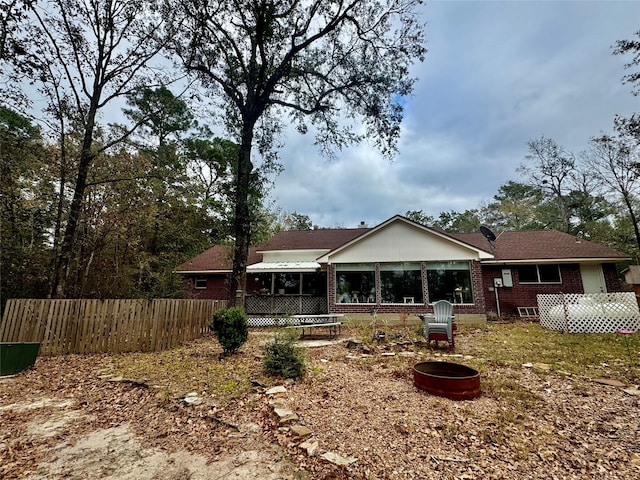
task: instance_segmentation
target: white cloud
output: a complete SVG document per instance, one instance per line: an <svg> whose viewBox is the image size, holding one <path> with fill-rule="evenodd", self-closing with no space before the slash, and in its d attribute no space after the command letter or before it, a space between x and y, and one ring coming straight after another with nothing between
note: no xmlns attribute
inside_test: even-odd
<svg viewBox="0 0 640 480"><path fill-rule="evenodd" d="M320 157L311 136L288 135L281 153L285 170L277 179L273 197L283 209L309 215L317 225L355 227L361 220L373 225L406 210L421 210L436 216L440 211L476 208L490 199L506 181L519 179L515 171L527 152L527 141L544 135L577 152L586 147L589 138L612 128L614 114L627 115L640 109L638 98L632 96L630 86L621 84L626 59L612 55L611 47L618 39L631 38L640 26L640 2L451 2L437 1L424 4L428 53L424 63L414 66L414 74L419 77L414 94L407 102L398 155L394 162L387 162L367 143L338 152L337 160L329 162Z"/></svg>

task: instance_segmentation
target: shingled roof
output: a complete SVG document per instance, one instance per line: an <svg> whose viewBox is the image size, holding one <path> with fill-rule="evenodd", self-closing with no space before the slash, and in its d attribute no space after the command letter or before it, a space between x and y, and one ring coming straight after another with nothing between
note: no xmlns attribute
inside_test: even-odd
<svg viewBox="0 0 640 480"><path fill-rule="evenodd" d="M507 231L498 234L496 239L493 243L494 247L492 251L487 239L480 233L449 234L453 237L487 251L491 251L495 258L487 262L519 261L530 260L578 260L595 259L615 261L629 259L629 255L614 249L555 230L537 230L533 231Z"/></svg>
<svg viewBox="0 0 640 480"><path fill-rule="evenodd" d="M250 248L247 265L251 265L262 261L262 252L267 251L313 249L332 250L347 243L370 230L369 228L357 228L355 229L323 229L300 231L282 231L273 236L266 244ZM201 254L191 259L177 267L176 273L198 273L231 272L233 251L231 246L216 245L210 248Z"/></svg>
<svg viewBox="0 0 640 480"><path fill-rule="evenodd" d="M233 250L231 246L223 245L217 245L208 249L199 255L191 259L177 267L176 273L197 273L232 272L232 262ZM255 247L251 247L249 252L248 265L262 261L262 255L257 253Z"/></svg>
<svg viewBox="0 0 640 480"><path fill-rule="evenodd" d="M512 261L517 262L521 261L554 260L565 262L585 260L618 261L629 259L628 255L620 251L555 230L538 230L534 231L508 231L498 234L492 246L481 233L446 234L452 238L493 254L494 259L482 261L490 263ZM263 245L250 248L248 266L262 261L262 252L269 251L326 249L330 251L340 247L373 229L366 228L353 229L321 229L301 231L281 231ZM176 268L177 273L199 273L230 272L232 268L232 249L228 246L214 246Z"/></svg>
<svg viewBox="0 0 640 480"><path fill-rule="evenodd" d="M257 248L257 251L296 250L303 249L323 249L332 250L341 246L351 241L369 231L369 228L344 229L322 229L298 231L282 231L277 234L263 246Z"/></svg>

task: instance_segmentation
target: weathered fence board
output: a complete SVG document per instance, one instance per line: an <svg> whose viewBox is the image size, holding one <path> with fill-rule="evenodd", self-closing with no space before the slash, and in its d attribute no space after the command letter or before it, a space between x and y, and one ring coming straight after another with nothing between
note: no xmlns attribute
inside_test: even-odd
<svg viewBox="0 0 640 480"><path fill-rule="evenodd" d="M206 332L208 323L215 310L226 307L226 301L181 299L109 299L105 300L85 299L56 300L42 299L9 299L5 307L0 329L0 342L41 342L40 355L49 355L73 353L90 353L143 351L158 351L174 347L184 342L195 338Z"/></svg>

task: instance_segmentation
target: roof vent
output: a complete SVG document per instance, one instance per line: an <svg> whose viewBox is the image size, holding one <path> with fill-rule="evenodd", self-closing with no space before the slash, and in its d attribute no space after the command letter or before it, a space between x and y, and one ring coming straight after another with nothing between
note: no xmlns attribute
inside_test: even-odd
<svg viewBox="0 0 640 480"><path fill-rule="evenodd" d="M367 223L366 225L365 221L361 221L359 225L359 228L368 228Z"/></svg>

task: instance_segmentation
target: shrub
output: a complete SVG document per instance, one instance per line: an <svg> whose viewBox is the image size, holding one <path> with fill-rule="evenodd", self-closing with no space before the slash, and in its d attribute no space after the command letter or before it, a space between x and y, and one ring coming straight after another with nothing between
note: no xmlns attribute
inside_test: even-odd
<svg viewBox="0 0 640 480"><path fill-rule="evenodd" d="M292 331L283 333L280 333L276 335L272 342L266 344L264 348L265 353L264 360L264 370L270 375L278 375L284 378L296 378L303 377L306 371L306 363L303 349L295 345L297 337L296 333Z"/></svg>
<svg viewBox="0 0 640 480"><path fill-rule="evenodd" d="M232 353L245 343L248 338L248 323L246 314L243 308L239 307L232 307L234 308L216 310L209 324L209 328L215 333L218 340L224 350L225 354Z"/></svg>

